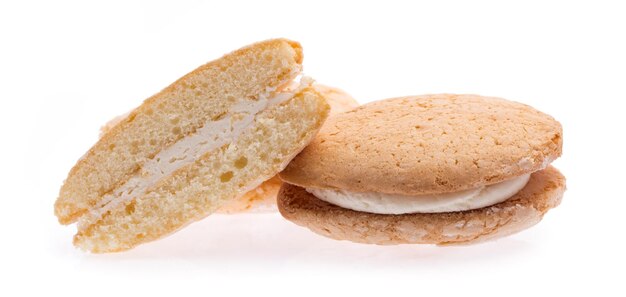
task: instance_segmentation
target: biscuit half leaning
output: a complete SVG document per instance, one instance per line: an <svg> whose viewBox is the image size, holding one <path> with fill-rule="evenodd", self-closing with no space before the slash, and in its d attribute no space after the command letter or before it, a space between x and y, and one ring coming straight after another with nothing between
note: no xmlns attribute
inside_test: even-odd
<svg viewBox="0 0 626 297"><path fill-rule="evenodd" d="M562 127L554 118L526 105L498 98L469 95L440 94L397 98L370 103L329 119L311 144L296 157L279 176L285 181L278 195L278 208L284 217L317 233L328 237L364 243L385 244L419 243L444 245L474 243L504 236L520 231L539 222L547 211L560 203L565 187L565 177L549 164L562 154Z"/></svg>
<svg viewBox="0 0 626 297"><path fill-rule="evenodd" d="M311 80L303 78L294 89L294 79L301 73L302 49L298 43L280 38L257 43L240 49L197 68L147 100L104 134L100 139L73 167L63 185L55 205L55 213L62 225L78 221L78 230L73 243L81 249L97 253L127 250L139 244L158 239L210 214L229 201L251 190L283 169L290 160L310 142L327 117L330 108L323 97L311 87Z"/></svg>

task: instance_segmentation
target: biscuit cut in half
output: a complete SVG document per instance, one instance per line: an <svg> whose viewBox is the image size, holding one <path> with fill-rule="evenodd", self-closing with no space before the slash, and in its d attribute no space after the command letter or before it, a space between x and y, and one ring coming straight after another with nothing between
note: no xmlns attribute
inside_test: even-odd
<svg viewBox="0 0 626 297"><path fill-rule="evenodd" d="M63 185L55 205L55 213L62 225L78 222L78 232L74 238L74 244L82 249L96 253L122 251L167 235L214 212L226 203L255 188L284 168L289 161L310 142L328 116L329 107L322 95L311 87L311 79L302 78L294 88L294 80L301 71L302 49L298 43L282 39L276 39L250 45L197 68L152 97L107 130L100 139L73 167Z"/></svg>
<svg viewBox="0 0 626 297"><path fill-rule="evenodd" d="M548 210L559 205L565 189L565 177L549 164L562 154L562 127L551 117L526 105L498 98L469 95L440 94L389 99L367 104L329 119L316 137L279 175L285 183L278 194L278 209L284 217L319 234L336 239L375 244L395 244L416 243L445 245L475 243L512 234L536 224Z"/></svg>
<svg viewBox="0 0 626 297"><path fill-rule="evenodd" d="M247 212L259 213L262 212L272 212L277 211L276 204L276 198L282 182L277 175L264 182L256 188L248 192L242 196L229 202L217 211L221 213L233 214ZM344 91L340 89L319 84L314 84L313 88L325 97L330 107L330 116L351 110L355 108L359 105L357 101Z"/></svg>

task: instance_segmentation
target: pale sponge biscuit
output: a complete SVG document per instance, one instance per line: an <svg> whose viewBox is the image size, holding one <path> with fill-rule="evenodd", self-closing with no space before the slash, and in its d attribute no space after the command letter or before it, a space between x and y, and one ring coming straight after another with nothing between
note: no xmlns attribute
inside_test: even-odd
<svg viewBox="0 0 626 297"><path fill-rule="evenodd" d="M376 214L355 211L339 207L318 199L303 188L285 183L279 194L278 204L280 212L284 217L321 235L340 240L348 240L356 242L385 245L413 243L442 245L476 243L509 235L525 229L539 222L548 210L559 205L565 189L565 180L559 171L552 167L533 173L527 186L514 196L505 201L495 205L475 210L445 213L428 213L393 215Z"/></svg>
<svg viewBox="0 0 626 297"><path fill-rule="evenodd" d="M544 168L561 154L562 144L562 127L553 118L526 105L498 98L469 95L440 94L397 98L370 103L329 119L316 137L281 174L282 179L302 187L335 188L361 192L377 192L413 195L459 191L499 182Z"/></svg>
<svg viewBox="0 0 626 297"><path fill-rule="evenodd" d="M276 196L283 182L276 176L264 182L258 187L248 192L242 196L229 202L217 211L220 213L227 213L231 214L245 212L267 212L276 211ZM325 97L330 107L330 116L334 115L354 109L359 105L357 101L347 93L340 89L320 84L314 84L313 88Z"/></svg>
<svg viewBox="0 0 626 297"><path fill-rule="evenodd" d="M276 39L258 43L236 51L196 69L149 99L114 126L82 157L70 172L55 204L55 213L61 223L67 224L79 220L78 231L73 242L83 249L94 252L109 252L129 249L141 243L157 239L213 212L226 202L243 194L276 174L312 139L327 117L329 108L324 98L303 79L301 86L292 92L281 91L301 72L302 50L298 43L282 39Z"/></svg>

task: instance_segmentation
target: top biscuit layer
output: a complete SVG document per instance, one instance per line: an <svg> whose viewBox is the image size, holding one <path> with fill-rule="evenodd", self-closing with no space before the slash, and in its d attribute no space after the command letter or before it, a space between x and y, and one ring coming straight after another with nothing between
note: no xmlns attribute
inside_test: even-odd
<svg viewBox="0 0 626 297"><path fill-rule="evenodd" d="M562 153L562 127L555 119L529 106L499 98L467 95L439 94L396 98L379 101L364 105L353 110L330 118L312 143L294 159L280 175L283 180L304 187L339 188L354 191L392 193L410 195L441 193L459 191L499 182L544 168Z"/></svg>

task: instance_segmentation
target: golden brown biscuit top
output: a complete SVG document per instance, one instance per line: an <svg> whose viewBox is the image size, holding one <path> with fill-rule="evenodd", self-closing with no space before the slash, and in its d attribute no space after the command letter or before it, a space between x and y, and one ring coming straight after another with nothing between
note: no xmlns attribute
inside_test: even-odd
<svg viewBox="0 0 626 297"><path fill-rule="evenodd" d="M550 116L526 105L498 98L468 95L439 94L396 98L365 104L353 110L330 118L312 143L294 159L280 175L282 179L290 183L306 187L339 188L353 191L393 193L413 195L452 192L499 182L544 168L562 153L562 129L560 124Z"/></svg>

